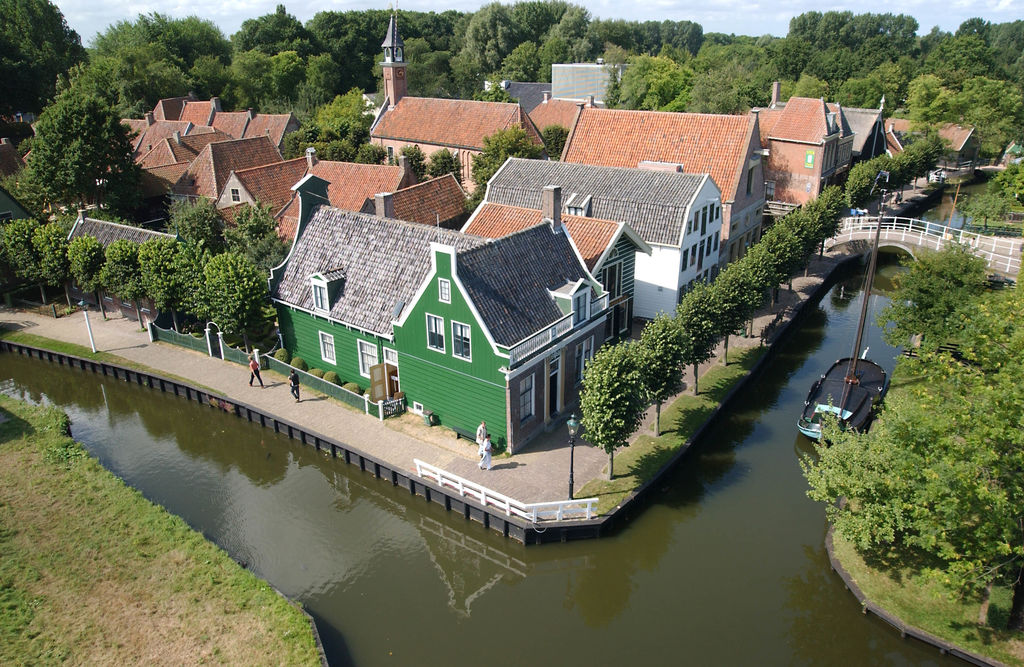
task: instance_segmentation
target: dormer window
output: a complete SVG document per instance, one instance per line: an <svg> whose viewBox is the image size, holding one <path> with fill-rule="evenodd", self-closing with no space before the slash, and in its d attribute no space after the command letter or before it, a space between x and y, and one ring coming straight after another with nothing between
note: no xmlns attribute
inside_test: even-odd
<svg viewBox="0 0 1024 667"><path fill-rule="evenodd" d="M316 310L325 311L329 310L328 288L326 280L316 277L311 278L311 285L314 308Z"/></svg>
<svg viewBox="0 0 1024 667"><path fill-rule="evenodd" d="M588 290L585 290L573 296L573 324L574 326L586 321L589 316L589 299Z"/></svg>
<svg viewBox="0 0 1024 667"><path fill-rule="evenodd" d="M565 205L567 214L584 217L590 217L591 200L591 196L587 195L582 195L578 193L573 193L568 198Z"/></svg>
<svg viewBox="0 0 1024 667"><path fill-rule="evenodd" d="M313 310L322 313L328 313L331 309L331 303L343 290L346 272L342 267L322 273L317 273L310 276L310 285L313 304Z"/></svg>
<svg viewBox="0 0 1024 667"><path fill-rule="evenodd" d="M240 192L238 188L231 188L230 193L231 197L231 201L236 203L240 201Z"/></svg>

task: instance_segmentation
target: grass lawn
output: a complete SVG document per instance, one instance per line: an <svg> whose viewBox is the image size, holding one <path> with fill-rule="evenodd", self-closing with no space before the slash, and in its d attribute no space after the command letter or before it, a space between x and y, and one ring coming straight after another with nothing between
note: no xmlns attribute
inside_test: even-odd
<svg viewBox="0 0 1024 667"><path fill-rule="evenodd" d="M0 469L0 663L181 664L220 662L243 664L319 664L319 657L308 621L301 611L184 523L117 479L66 435L67 417L58 410L27 405L5 396L0 398Z"/></svg>
<svg viewBox="0 0 1024 667"><path fill-rule="evenodd" d="M710 415L734 385L748 373L767 348L754 347L743 350L729 350L729 366L718 364L706 372L699 380L700 395L684 394L673 403L662 407L661 422L662 434L659 438L652 435L642 435L631 445L616 452L614 460L615 479L592 480L574 494L578 498L598 497L598 514L604 514L614 508L631 493L653 477L672 456L683 447L690 436Z"/></svg>
<svg viewBox="0 0 1024 667"><path fill-rule="evenodd" d="M889 554L889 559L867 562L852 544L835 535L834 540L834 553L868 598L902 620L906 624L915 626L968 650L1009 664L1024 665L1024 635L1004 631L1009 614L1012 591L1007 587L997 587L992 590L987 626L977 625L980 601L976 596L955 597L938 581L920 573L917 564L901 563L899 554Z"/></svg>

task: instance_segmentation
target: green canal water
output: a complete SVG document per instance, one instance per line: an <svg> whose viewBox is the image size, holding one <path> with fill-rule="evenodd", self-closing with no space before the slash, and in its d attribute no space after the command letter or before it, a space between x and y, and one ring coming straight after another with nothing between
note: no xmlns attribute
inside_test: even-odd
<svg viewBox="0 0 1024 667"><path fill-rule="evenodd" d="M73 432L105 466L211 539L287 595L302 602L316 620L331 664L341 665L879 665L955 665L932 648L906 640L873 616L866 616L829 567L823 544L826 527L823 508L808 499L797 459L813 451L794 426L808 388L833 360L849 354L862 297L859 277L838 284L784 344L766 374L744 392L739 408L697 445L699 453L664 481L651 506L620 532L606 539L525 548L310 449L230 416L147 389L34 360L0 354L0 377L4 393L57 405L71 414ZM872 357L891 369L896 351L884 345L874 325L865 337ZM884 288L895 267L882 269L876 287ZM886 297L872 296L870 310L877 314Z"/></svg>

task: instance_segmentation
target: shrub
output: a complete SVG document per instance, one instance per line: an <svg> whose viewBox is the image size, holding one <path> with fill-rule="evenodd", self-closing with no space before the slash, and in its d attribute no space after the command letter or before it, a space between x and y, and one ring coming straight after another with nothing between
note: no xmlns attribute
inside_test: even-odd
<svg viewBox="0 0 1024 667"><path fill-rule="evenodd" d="M311 375L320 378L324 378L325 372L321 369L317 368L313 368L308 371Z"/></svg>
<svg viewBox="0 0 1024 667"><path fill-rule="evenodd" d="M308 367L307 363L300 357L294 357L291 361L291 365L297 369L303 371L307 371Z"/></svg>
<svg viewBox="0 0 1024 667"><path fill-rule="evenodd" d="M337 373L333 371L327 371L323 376L324 380L333 384L337 385L341 385L340 379Z"/></svg>
<svg viewBox="0 0 1024 667"><path fill-rule="evenodd" d="M291 358L291 354L286 348L281 348L274 353L274 358L286 364L290 362Z"/></svg>
<svg viewBox="0 0 1024 667"><path fill-rule="evenodd" d="M356 394L361 396L363 394L363 390L357 383L353 382L348 382L343 385L343 388Z"/></svg>

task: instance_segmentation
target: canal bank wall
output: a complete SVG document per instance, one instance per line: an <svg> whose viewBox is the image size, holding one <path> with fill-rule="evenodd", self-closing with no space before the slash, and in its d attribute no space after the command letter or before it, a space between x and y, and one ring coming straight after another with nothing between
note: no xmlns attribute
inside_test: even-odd
<svg viewBox="0 0 1024 667"><path fill-rule="evenodd" d="M643 510L665 476L688 458L695 443L726 414L731 410L737 397L750 382L758 378L777 353L778 343L788 337L794 326L802 320L808 308L816 305L832 285L840 269L859 259L857 255L839 259L806 298L794 305L791 317L779 321L771 344L749 373L737 382L708 418L654 477L633 492L608 514L588 520L530 522L505 512L502 508L483 504L452 489L435 483L338 440L254 406L188 383L106 362L101 362L5 340L0 341L0 352L18 354L90 372L167 393L221 410L289 437L405 490L499 533L505 537L526 545L603 537L623 527Z"/></svg>

